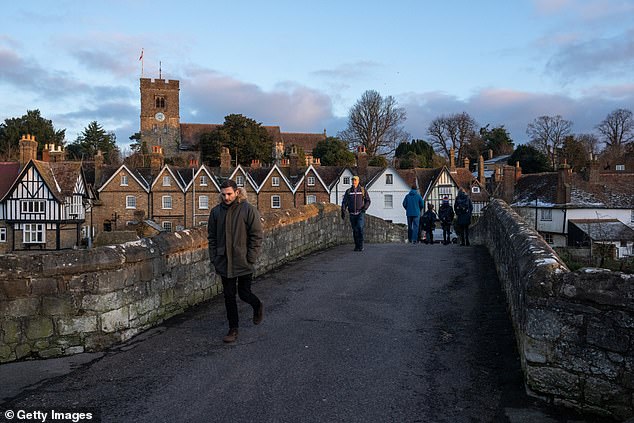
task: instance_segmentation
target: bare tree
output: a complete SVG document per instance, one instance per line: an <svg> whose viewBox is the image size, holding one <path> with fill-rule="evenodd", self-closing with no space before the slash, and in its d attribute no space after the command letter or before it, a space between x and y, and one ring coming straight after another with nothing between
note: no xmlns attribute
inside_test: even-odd
<svg viewBox="0 0 634 423"><path fill-rule="evenodd" d="M449 158L451 149L453 148L457 157L458 163L461 163L466 156L467 148L469 144L478 140L479 136L476 130L478 126L475 120L466 112L438 117L431 122L426 133L431 137L431 144L439 154Z"/></svg>
<svg viewBox="0 0 634 423"><path fill-rule="evenodd" d="M560 115L554 116L542 116L535 118L533 122L528 125L526 132L530 139L529 143L539 151L546 155L549 160L551 166L555 169L557 162L557 157L558 151L562 148L564 140L571 133L572 121L566 120Z"/></svg>
<svg viewBox="0 0 634 423"><path fill-rule="evenodd" d="M632 111L625 109L616 109L609 114L596 128L601 134L607 150L618 155L623 152L626 145L634 141L634 119Z"/></svg>
<svg viewBox="0 0 634 423"><path fill-rule="evenodd" d="M349 143L349 145L355 147L360 145L365 147L367 154L371 157L382 154L387 155L393 154L397 145L408 140L410 136L403 128L403 124L406 119L406 112L404 108L398 107L396 100L391 96L383 97L376 91L368 89L350 110L347 127L338 134L339 138Z"/></svg>
<svg viewBox="0 0 634 423"><path fill-rule="evenodd" d="M592 155L593 158L598 155L599 151L599 146L600 142L598 138L595 134L582 133L575 136L576 140L583 145L587 153Z"/></svg>

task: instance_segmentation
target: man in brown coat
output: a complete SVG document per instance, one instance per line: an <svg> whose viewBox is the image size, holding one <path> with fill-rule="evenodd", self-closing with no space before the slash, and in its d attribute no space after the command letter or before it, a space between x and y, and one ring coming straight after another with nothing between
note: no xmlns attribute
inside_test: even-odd
<svg viewBox="0 0 634 423"><path fill-rule="evenodd" d="M221 201L210 213L208 224L209 255L216 272L221 276L223 287L226 310L229 323L229 331L223 339L227 344L237 341L239 323L236 293L244 301L250 304L253 309L253 323L257 325L262 322L264 307L259 298L251 292L251 286L255 263L260 252L263 235L262 223L257 208L248 203L244 190L238 188L235 182L231 180L227 180L221 184Z"/></svg>

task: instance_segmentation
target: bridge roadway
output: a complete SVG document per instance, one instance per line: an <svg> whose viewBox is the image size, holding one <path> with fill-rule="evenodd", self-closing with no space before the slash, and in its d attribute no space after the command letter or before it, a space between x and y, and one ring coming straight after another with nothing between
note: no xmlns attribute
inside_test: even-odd
<svg viewBox="0 0 634 423"><path fill-rule="evenodd" d="M227 330L222 297L217 297L105 353L80 355L65 358L0 365L0 409L68 409L99 408L103 422L582 422L584 418L541 407L524 394L519 360L499 283L490 257L484 248L449 245L372 244L359 254L346 245L310 255L255 280L254 290L266 304L264 323L254 327L248 305L240 303L242 322L239 340L235 345L224 345L221 339Z"/></svg>

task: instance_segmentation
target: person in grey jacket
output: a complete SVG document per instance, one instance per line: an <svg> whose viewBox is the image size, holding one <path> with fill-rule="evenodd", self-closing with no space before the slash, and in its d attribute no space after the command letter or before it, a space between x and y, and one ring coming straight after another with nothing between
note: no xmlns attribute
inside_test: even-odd
<svg viewBox="0 0 634 423"><path fill-rule="evenodd" d="M260 300L251 290L252 277L255 269L255 264L261 248L263 236L263 228L257 208L248 203L244 189L238 188L234 180L226 180L221 185L221 202L213 208L209 216L208 225L209 256L216 272L221 276L223 287L226 311L229 324L229 331L222 341L228 343L236 342L238 335L239 319L236 298L236 292L241 300L250 304L253 309L253 323L257 325L262 322L264 309L263 304Z"/></svg>

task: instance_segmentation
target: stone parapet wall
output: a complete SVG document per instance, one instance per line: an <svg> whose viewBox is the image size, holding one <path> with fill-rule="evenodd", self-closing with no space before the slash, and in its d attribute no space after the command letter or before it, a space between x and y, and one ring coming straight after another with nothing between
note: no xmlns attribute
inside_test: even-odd
<svg viewBox="0 0 634 423"><path fill-rule="evenodd" d="M121 342L183 311L189 307L209 299L223 291L209 262L206 227L173 233L162 233L156 237L88 250L79 250L6 254L0 261L0 363L30 358L44 358L100 350ZM352 242L349 220L341 220L339 206L321 204L306 206L286 212L271 213L264 216L265 237L262 254L257 264L257 273L261 274L305 254L335 245ZM403 242L406 229L367 215L366 238L368 242Z"/></svg>
<svg viewBox="0 0 634 423"><path fill-rule="evenodd" d="M557 255L533 229L503 201L493 200L473 229L474 242L486 245L495 262L499 278L503 286L514 327L527 390L531 394L552 403L592 413L610 416L621 420L634 416L634 276L601 269L583 269L571 273Z"/></svg>

